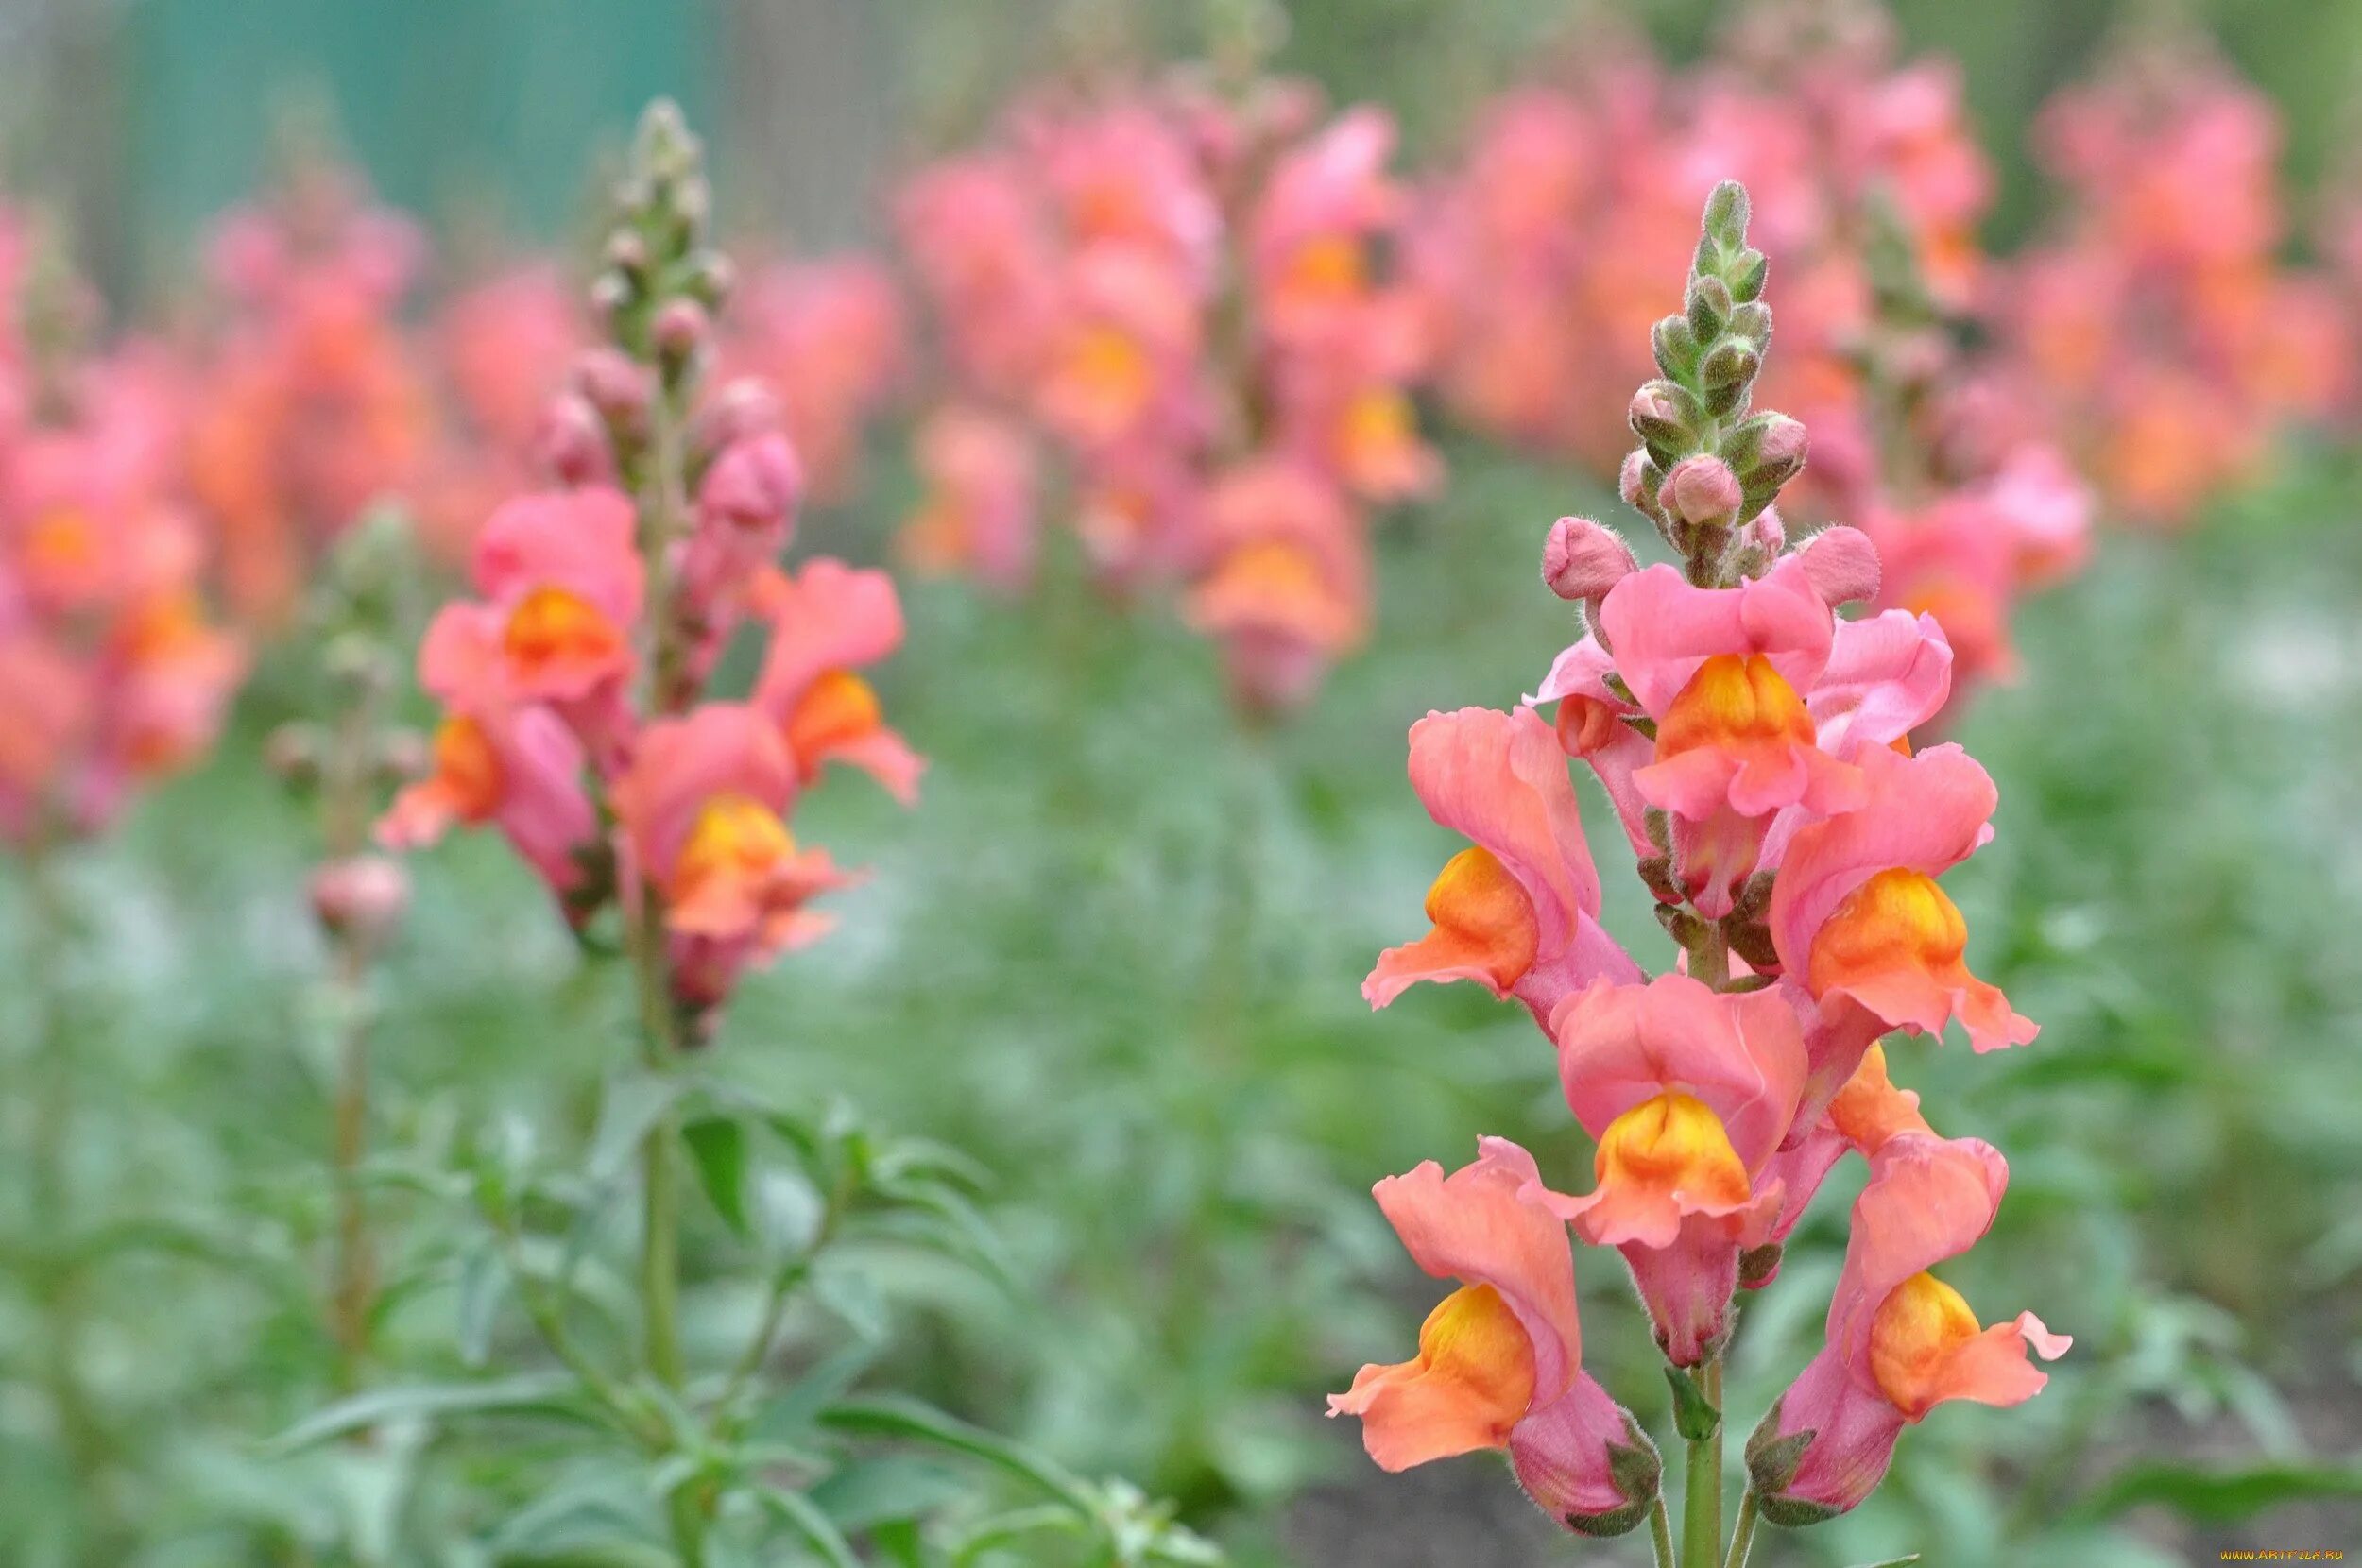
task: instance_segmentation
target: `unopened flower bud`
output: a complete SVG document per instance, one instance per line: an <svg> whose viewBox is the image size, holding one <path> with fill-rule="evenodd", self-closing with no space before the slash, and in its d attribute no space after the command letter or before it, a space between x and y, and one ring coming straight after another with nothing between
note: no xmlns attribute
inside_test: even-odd
<svg viewBox="0 0 2362 1568"><path fill-rule="evenodd" d="M310 898L315 916L326 931L369 949L376 947L392 932L406 909L409 892L408 876L397 862L381 855L365 854L327 862L317 869L310 882Z"/></svg>
<svg viewBox="0 0 2362 1568"><path fill-rule="evenodd" d="M667 301L658 312L651 326L651 339L660 359L669 368L686 366L703 349L710 332L710 317L705 307L691 298L676 298Z"/></svg>
<svg viewBox="0 0 2362 1568"><path fill-rule="evenodd" d="M1660 495L1663 474L1645 449L1635 449L1625 457L1619 472L1618 492L1626 503L1652 519L1660 513Z"/></svg>
<svg viewBox="0 0 2362 1568"><path fill-rule="evenodd" d="M611 428L634 431L643 427L654 393L646 371L622 351L607 346L587 349L576 359L572 378L573 384Z"/></svg>
<svg viewBox="0 0 2362 1568"><path fill-rule="evenodd" d="M1837 526L1822 530L1805 542L1796 555L1817 594L1833 607L1857 600L1874 600L1878 593L1881 580L1881 564L1875 546L1867 535L1852 527Z"/></svg>
<svg viewBox="0 0 2362 1568"><path fill-rule="evenodd" d="M563 485L576 486L601 482L612 476L613 461L608 432L596 410L580 393L559 393L546 405L536 439L536 455L540 465Z"/></svg>
<svg viewBox="0 0 2362 1568"><path fill-rule="evenodd" d="M594 278L589 288L589 302L595 316L604 321L610 321L633 299L635 289L631 280L620 272L605 271Z"/></svg>
<svg viewBox="0 0 2362 1568"><path fill-rule="evenodd" d="M645 276L649 264L649 255L644 238L633 230L624 229L613 233L608 240L606 250L606 262L618 272L635 279Z"/></svg>
<svg viewBox="0 0 2362 1568"><path fill-rule="evenodd" d="M332 681L363 693L383 691L390 686L395 673L388 654L374 639L357 632L348 632L332 639L322 655L323 664Z"/></svg>
<svg viewBox="0 0 2362 1568"><path fill-rule="evenodd" d="M398 785L424 776L432 767L432 751L426 738L415 730L404 727L386 731L379 737L374 751L373 763L382 782Z"/></svg>
<svg viewBox="0 0 2362 1568"><path fill-rule="evenodd" d="M1699 367L1700 381L1710 389L1738 387L1752 382L1761 367L1761 356L1746 342L1726 338L1705 355Z"/></svg>
<svg viewBox="0 0 2362 1568"><path fill-rule="evenodd" d="M281 724L269 734L265 746L265 758L267 767L284 782L301 788L317 782L320 775L323 746L322 737L315 726L298 723Z"/></svg>
<svg viewBox="0 0 2362 1568"><path fill-rule="evenodd" d="M1654 451L1661 449L1670 453L1690 443L1698 409L1693 395L1670 381L1658 380L1646 383L1635 392L1628 410L1628 422L1635 434Z"/></svg>
<svg viewBox="0 0 2362 1568"><path fill-rule="evenodd" d="M1733 432L1733 437L1725 449L1740 476L1742 486L1751 500L1767 503L1806 466L1809 442L1805 425L1780 413L1767 413L1745 421Z"/></svg>
<svg viewBox="0 0 2362 1568"><path fill-rule="evenodd" d="M1546 537L1541 565L1542 580L1560 599L1583 602L1593 625L1597 625L1599 605L1614 585L1637 568L1633 552L1617 533L1600 523L1583 518L1568 517L1556 520Z"/></svg>
<svg viewBox="0 0 2362 1568"><path fill-rule="evenodd" d="M730 527L753 533L773 528L791 520L803 494L804 476L794 449L785 436L775 433L737 442L725 451L710 468L698 494L700 512Z"/></svg>
<svg viewBox="0 0 2362 1568"><path fill-rule="evenodd" d="M1727 527L1734 521L1744 498L1737 478L1718 456L1700 454L1681 460L1667 475L1659 498L1673 516L1697 526Z"/></svg>
<svg viewBox="0 0 2362 1568"><path fill-rule="evenodd" d="M1731 292L1720 278L1710 275L1693 275L1688 283L1685 302L1686 319L1692 332L1701 343L1710 342L1721 333L1734 307Z"/></svg>
<svg viewBox="0 0 2362 1568"><path fill-rule="evenodd" d="M1683 379L1694 374L1700 352L1699 341L1689 323L1684 316L1676 315L1662 317L1653 325L1652 341L1653 356L1661 373L1668 378Z"/></svg>
<svg viewBox="0 0 2362 1568"><path fill-rule="evenodd" d="M718 311L735 289L737 279L736 266L727 255L719 251L709 250L699 253L683 283L685 290L710 311Z"/></svg>
<svg viewBox="0 0 2362 1568"><path fill-rule="evenodd" d="M691 441L703 453L715 456L739 442L780 430L784 415L779 398L767 383L755 377L739 377L725 383L707 400L695 418Z"/></svg>

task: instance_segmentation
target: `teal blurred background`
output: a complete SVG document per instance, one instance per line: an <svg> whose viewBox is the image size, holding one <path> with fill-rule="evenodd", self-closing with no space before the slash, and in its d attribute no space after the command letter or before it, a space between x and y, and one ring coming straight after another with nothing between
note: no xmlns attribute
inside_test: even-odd
<svg viewBox="0 0 2362 1568"><path fill-rule="evenodd" d="M659 93L676 96L714 144L724 213L745 229L779 225L827 243L873 230L876 181L911 152L976 124L1006 87L1061 63L1123 50L1165 57L1202 45L1208 17L1236 5L1109 0L9 0L0 10L0 147L14 190L49 196L72 209L101 276L114 288L168 289L180 276L194 231L253 185L275 119L300 104L326 104L346 144L391 202L445 223L474 220L519 238L556 239L584 214L592 152L616 152L640 105ZM1898 0L1890 8L1908 46L1959 59L1979 130L2004 179L1989 239L2005 246L2036 220L2040 192L2022 152L2032 111L2121 29L2173 17L2202 26L2287 115L2289 175L2309 188L2352 143L2362 83L2362 8L2322 0ZM1502 83L1512 64L1588 16L1641 25L1677 59L1696 54L1728 0L1305 0L1291 6L1279 64L1313 75L1341 98L1374 97L1397 111L1415 151L1447 143L1472 103Z"/></svg>
<svg viewBox="0 0 2362 1568"><path fill-rule="evenodd" d="M1385 528L1378 638L1294 727L1244 737L1222 703L1212 652L1160 616L1108 617L1064 561L1030 607L935 583L912 593L912 642L881 685L890 711L936 765L915 817L856 790L814 801L811 834L876 870L831 943L750 986L720 1047L734 1072L791 1093L847 1093L881 1120L959 1142L992 1170L1017 1286L929 1270L891 1281L909 1338L898 1372L955 1407L1174 1498L1246 1562L1328 1568L1640 1560L1632 1545L1566 1546L1487 1464L1385 1480L1315 1411L1363 1358L1399 1353L1429 1299L1362 1195L1372 1179L1501 1132L1566 1163L1583 1158L1528 1024L1466 995L1418 995L1374 1019L1355 993L1374 951L1412 932L1425 885L1451 848L1402 780L1403 731L1418 714L1529 690L1568 628L1532 570L1549 519L1614 505L1581 479L1453 441L1451 487ZM1987 1059L1911 1046L1895 1066L1948 1132L1992 1137L2013 1160L2011 1206L1960 1280L1989 1317L2030 1304L2080 1342L2043 1400L2013 1413L1949 1410L1908 1439L1894 1483L1855 1517L1766 1547L1767 1568L1858 1562L1919 1548L1943 1568L2164 1568L2238 1547L2362 1547L2362 1162L2353 1117L2362 1101L2362 516L2352 452L2313 443L2182 539L2111 537L2090 573L2027 612L2025 683L1985 695L1961 734L2003 786L2000 841L1955 878L1980 968L2046 1028L2037 1048ZM1009 84L1103 50L1185 53L1203 34L1194 6L858 0L424 0L404 6L292 0L0 3L0 147L10 191L60 204L112 293L156 302L186 287L196 230L256 182L278 117L317 104L384 196L452 234L560 242L584 230L599 169L651 94L674 94L713 141L725 230L828 245L875 233L878 182L980 121ZM262 776L261 738L307 690L308 671L275 667L208 768L163 792L77 878L106 954L69 976L115 1111L81 1153L84 1180L124 1213L246 1215L217 1246L269 1253L308 1222L324 1094L305 982L317 962L298 894L312 850L306 821ZM158 1564L229 1561L386 1475L275 1469L250 1441L303 1413L304 1325L258 1282L169 1250L108 1272L91 1302L98 1362L137 1453ZM490 841L423 860L381 1043L393 1139L430 1147L489 1105L562 1120L612 1049L618 999L586 983L537 893ZM1416 156L1578 10L1507 0L1333 0L1295 7L1279 62L1398 111ZM2022 149L2031 111L2142 8L2084 0L1906 1L1894 7L1909 47L1957 55L2005 190L1988 238L2005 248L2042 211ZM2219 0L2184 7L2285 110L2301 196L2340 158L2362 74L2362 6ZM1842 1238L1833 1196L1746 1332L1732 1405L1749 1423L1813 1343ZM1664 1400L1626 1293L1586 1272L1586 1335L1604 1377L1661 1423ZM875 493L810 525L817 544L874 560L913 489L887 435ZM35 1529L52 1463L12 1427L0 1460L0 1525ZM449 1291L423 1287L396 1322L419 1365L449 1362ZM1633 7L1676 59L1693 52L1719 7ZM1639 944L1653 925L1602 848L1613 924Z"/></svg>

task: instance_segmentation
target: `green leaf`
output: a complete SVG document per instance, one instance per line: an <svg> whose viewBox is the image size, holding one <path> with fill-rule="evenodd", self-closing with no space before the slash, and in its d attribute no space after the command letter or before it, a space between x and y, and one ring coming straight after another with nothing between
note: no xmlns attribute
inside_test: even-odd
<svg viewBox="0 0 2362 1568"><path fill-rule="evenodd" d="M865 1530L881 1522L919 1518L964 1495L968 1489L959 1474L940 1462L914 1456L890 1454L847 1465L811 1489L810 1501L843 1530Z"/></svg>
<svg viewBox="0 0 2362 1568"><path fill-rule="evenodd" d="M1720 1427L1721 1412L1707 1398L1691 1374L1685 1370L1669 1365L1664 1370L1673 1396L1676 1429L1686 1440L1702 1441L1712 1439Z"/></svg>
<svg viewBox="0 0 2362 1568"><path fill-rule="evenodd" d="M654 1517L635 1481L638 1467L603 1466L560 1484L504 1522L486 1543L496 1559L505 1562L520 1558L539 1559L590 1551L638 1550L643 1552L658 1544Z"/></svg>
<svg viewBox="0 0 2362 1568"><path fill-rule="evenodd" d="M495 1249L487 1243L471 1249L461 1259L455 1294L455 1336L462 1363L472 1371L483 1368L489 1359L490 1344L500 1307L509 1292L511 1282L505 1267Z"/></svg>
<svg viewBox="0 0 2362 1568"><path fill-rule="evenodd" d="M1005 1438L975 1426L917 1401L898 1397L841 1402L822 1411L818 1423L831 1430L856 1435L899 1438L977 1458L1028 1481L1063 1501L1087 1517L1096 1515L1097 1500L1087 1484L1053 1460Z"/></svg>
<svg viewBox="0 0 2362 1568"><path fill-rule="evenodd" d="M1085 1525L1068 1508L1054 1505L1041 1505L999 1515L979 1523L961 1537L950 1557L954 1568L967 1568L991 1551L1026 1537L1053 1531L1075 1533Z"/></svg>
<svg viewBox="0 0 2362 1568"><path fill-rule="evenodd" d="M798 1533L830 1568L863 1568L858 1555L834 1524L806 1496L796 1492L764 1489L759 1495L769 1512Z"/></svg>
<svg viewBox="0 0 2362 1568"><path fill-rule="evenodd" d="M607 1184L616 1181L629 1166L647 1132L670 1110L683 1092L684 1081L671 1075L637 1072L619 1075L608 1084L586 1162L586 1172L594 1183Z"/></svg>
<svg viewBox="0 0 2362 1568"><path fill-rule="evenodd" d="M2362 1466L2295 1462L2270 1462L2237 1468L2214 1468L2161 1461L2134 1465L2108 1479L2074 1511L2079 1518L2108 1518L2145 1504L2165 1504L2195 1523L2217 1524L2241 1521L2275 1505L2293 1501L2362 1497Z"/></svg>
<svg viewBox="0 0 2362 1568"><path fill-rule="evenodd" d="M732 1231L743 1237L748 1235L750 1227L747 1199L747 1138L744 1123L733 1118L716 1116L697 1119L684 1126L683 1134L705 1194Z"/></svg>
<svg viewBox="0 0 2362 1568"><path fill-rule="evenodd" d="M819 1362L793 1386L762 1406L747 1428L748 1441L766 1443L791 1441L811 1428L826 1407L843 1398L878 1357L881 1347L864 1342Z"/></svg>
<svg viewBox="0 0 2362 1568"><path fill-rule="evenodd" d="M1878 1562L1857 1565L1857 1568L1907 1568L1921 1561L1921 1554L1912 1553L1906 1556L1880 1560Z"/></svg>
<svg viewBox="0 0 2362 1568"><path fill-rule="evenodd" d="M535 1413L578 1419L586 1413L578 1400L578 1385L569 1373L535 1373L481 1383L417 1385L374 1390L334 1404L277 1436L266 1446L275 1453L290 1453L335 1437L399 1420L491 1413Z"/></svg>

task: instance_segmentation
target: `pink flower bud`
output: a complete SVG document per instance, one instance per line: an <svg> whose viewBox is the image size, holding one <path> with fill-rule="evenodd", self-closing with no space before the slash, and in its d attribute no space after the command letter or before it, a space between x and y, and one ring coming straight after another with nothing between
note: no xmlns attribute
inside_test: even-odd
<svg viewBox="0 0 2362 1568"><path fill-rule="evenodd" d="M1660 495L1672 514L1693 524L1728 526L1744 500L1737 475L1718 457L1701 454L1683 459L1668 473Z"/></svg>
<svg viewBox="0 0 2362 1568"><path fill-rule="evenodd" d="M1786 544L1785 526L1775 508L1768 507L1745 530L1745 539L1747 544L1763 552L1767 559L1779 554Z"/></svg>
<svg viewBox="0 0 2362 1568"><path fill-rule="evenodd" d="M696 418L693 439L696 446L706 452L721 452L734 444L780 430L784 414L779 398L765 383L754 377L740 377L724 383L703 406Z"/></svg>
<svg viewBox="0 0 2362 1568"><path fill-rule="evenodd" d="M1600 599L1620 579L1636 569L1636 561L1627 543L1610 528L1590 520L1571 517L1559 519L1549 529L1544 547L1541 571L1544 583L1561 599L1593 601Z"/></svg>
<svg viewBox="0 0 2362 1568"><path fill-rule="evenodd" d="M775 528L791 520L803 496L804 477L794 448L783 435L773 434L737 442L723 452L705 476L698 497L700 510L707 516L734 528L753 532Z"/></svg>
<svg viewBox="0 0 2362 1568"><path fill-rule="evenodd" d="M1832 607L1856 600L1872 600L1878 594L1881 578L1881 565L1875 546L1867 535L1852 527L1835 526L1815 534L1801 547L1797 557L1814 589Z"/></svg>
<svg viewBox="0 0 2362 1568"><path fill-rule="evenodd" d="M632 428L644 420L654 393L647 371L617 349L602 347L587 350L576 359L571 382L590 406L610 422Z"/></svg>
<svg viewBox="0 0 2362 1568"><path fill-rule="evenodd" d="M693 299L678 297L664 304L658 312L651 326L652 340L659 355L674 363L686 362L703 348L710 332L710 317L705 307Z"/></svg>
<svg viewBox="0 0 2362 1568"><path fill-rule="evenodd" d="M613 464L606 428L594 407L580 394L568 392L554 397L545 409L534 447L539 464L564 485L575 486L604 482L611 477Z"/></svg>
<svg viewBox="0 0 2362 1568"><path fill-rule="evenodd" d="M315 871L309 887L313 911L324 930L369 948L379 946L392 931L406 910L409 889L407 875L398 863L381 855L364 854L324 863Z"/></svg>
<svg viewBox="0 0 2362 1568"><path fill-rule="evenodd" d="M1628 408L1628 422L1633 430L1646 438L1667 440L1680 437L1687 434L1685 410L1660 383L1643 384L1635 394Z"/></svg>
<svg viewBox="0 0 2362 1568"><path fill-rule="evenodd" d="M1620 469L1618 486L1620 497L1629 504L1647 515L1655 516L1659 506L1659 492L1663 478L1644 448L1636 448L1627 454Z"/></svg>
<svg viewBox="0 0 2362 1568"><path fill-rule="evenodd" d="M1771 415L1758 448L1760 467L1790 471L1802 467L1806 458L1809 442L1806 428L1799 421L1782 415Z"/></svg>

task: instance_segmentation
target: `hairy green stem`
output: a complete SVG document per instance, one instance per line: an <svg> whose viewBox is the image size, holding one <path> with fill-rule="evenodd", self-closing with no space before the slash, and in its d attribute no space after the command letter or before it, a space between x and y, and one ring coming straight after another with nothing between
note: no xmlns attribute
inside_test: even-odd
<svg viewBox="0 0 2362 1568"><path fill-rule="evenodd" d="M1650 1515L1652 1540L1656 1568L1678 1568L1669 1512L1661 1491L1652 1501Z"/></svg>
<svg viewBox="0 0 2362 1568"><path fill-rule="evenodd" d="M1742 1498L1724 1568L1746 1568L1759 1520L1760 1498L1751 1485Z"/></svg>
<svg viewBox="0 0 2362 1568"><path fill-rule="evenodd" d="M1712 1568L1719 1560L1721 1548L1720 1518L1723 1444L1720 1423L1708 1438L1687 1441L1683 1540L1681 1558L1682 1568ZM1721 1399L1721 1367L1719 1354L1708 1357L1700 1371L1699 1383L1708 1401L1719 1410Z"/></svg>

